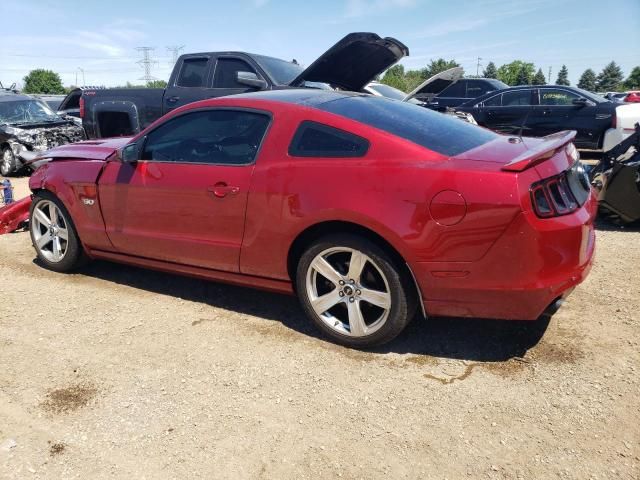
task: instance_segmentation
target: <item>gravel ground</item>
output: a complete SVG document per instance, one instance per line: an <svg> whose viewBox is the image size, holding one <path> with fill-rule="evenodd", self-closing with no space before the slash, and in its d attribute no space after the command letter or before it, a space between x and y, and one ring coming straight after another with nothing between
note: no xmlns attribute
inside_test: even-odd
<svg viewBox="0 0 640 480"><path fill-rule="evenodd" d="M591 274L553 318L530 323L436 318L416 321L393 343L372 353L349 350L324 341L306 321L294 298L157 273L98 261L74 275L56 274L37 266L27 232L0 236L2 299L0 311L0 477L9 479L190 478L289 478L580 479L640 479L640 295L640 231L603 226L598 233L596 263ZM16 192L24 191L25 179L16 179Z"/></svg>

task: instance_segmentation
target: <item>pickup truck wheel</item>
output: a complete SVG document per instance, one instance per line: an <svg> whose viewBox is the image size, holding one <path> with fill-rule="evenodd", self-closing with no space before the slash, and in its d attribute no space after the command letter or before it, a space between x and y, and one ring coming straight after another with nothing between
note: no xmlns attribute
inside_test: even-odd
<svg viewBox="0 0 640 480"><path fill-rule="evenodd" d="M2 150L2 156L0 160L0 174L5 177L9 176L17 170L17 164L15 156L11 148L6 145Z"/></svg>
<svg viewBox="0 0 640 480"><path fill-rule="evenodd" d="M59 272L66 272L74 269L83 264L86 258L70 215L65 207L57 197L49 192L43 190L35 195L31 206L29 220L31 240L39 259L46 268Z"/></svg>
<svg viewBox="0 0 640 480"><path fill-rule="evenodd" d="M296 279L297 292L304 310L320 330L337 342L347 346L364 348L384 344L397 336L415 315L416 301L411 284L404 273L385 252L375 244L359 236L342 234L324 237L311 245L303 254L298 264Z"/></svg>

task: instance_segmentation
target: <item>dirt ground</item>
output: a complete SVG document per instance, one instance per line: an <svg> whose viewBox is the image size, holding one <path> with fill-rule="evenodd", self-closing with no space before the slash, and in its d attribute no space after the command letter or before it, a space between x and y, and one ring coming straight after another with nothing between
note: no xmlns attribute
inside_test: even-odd
<svg viewBox="0 0 640 480"><path fill-rule="evenodd" d="M0 236L2 294L0 308L0 478L100 479L215 478L510 479L640 479L640 231L603 226L597 234L597 260L590 276L552 319L528 323L434 318L414 321L398 340L372 353L341 348L321 339L307 322L294 298L98 262L73 275L55 274L36 265L27 232ZM24 189L24 178L13 183Z"/></svg>

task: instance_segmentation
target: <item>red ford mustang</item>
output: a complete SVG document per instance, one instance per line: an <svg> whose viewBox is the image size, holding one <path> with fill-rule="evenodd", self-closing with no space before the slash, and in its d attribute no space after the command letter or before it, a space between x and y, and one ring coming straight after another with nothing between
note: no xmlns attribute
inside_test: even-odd
<svg viewBox="0 0 640 480"><path fill-rule="evenodd" d="M583 280L589 271L594 249L595 201L568 131L540 139L506 137L412 104L360 94L301 89L239 95L190 104L166 115L136 137L84 142L55 148L46 154L50 161L36 171L29 181L33 195L30 228L33 243L41 263L56 271L70 271L87 257L105 259L203 278L297 294L307 315L323 332L338 342L353 346L370 346L387 342L400 333L418 309L429 315L534 320Z"/></svg>

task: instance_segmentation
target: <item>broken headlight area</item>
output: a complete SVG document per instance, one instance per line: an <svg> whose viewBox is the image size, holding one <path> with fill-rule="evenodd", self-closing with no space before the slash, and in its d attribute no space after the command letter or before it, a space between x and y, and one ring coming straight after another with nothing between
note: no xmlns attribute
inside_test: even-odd
<svg viewBox="0 0 640 480"><path fill-rule="evenodd" d="M85 139L84 132L82 128L74 124L66 124L62 125L32 128L24 128L9 126L2 127L2 132L8 139L7 141L16 157L22 159L26 152L41 152L58 146L83 140Z"/></svg>

